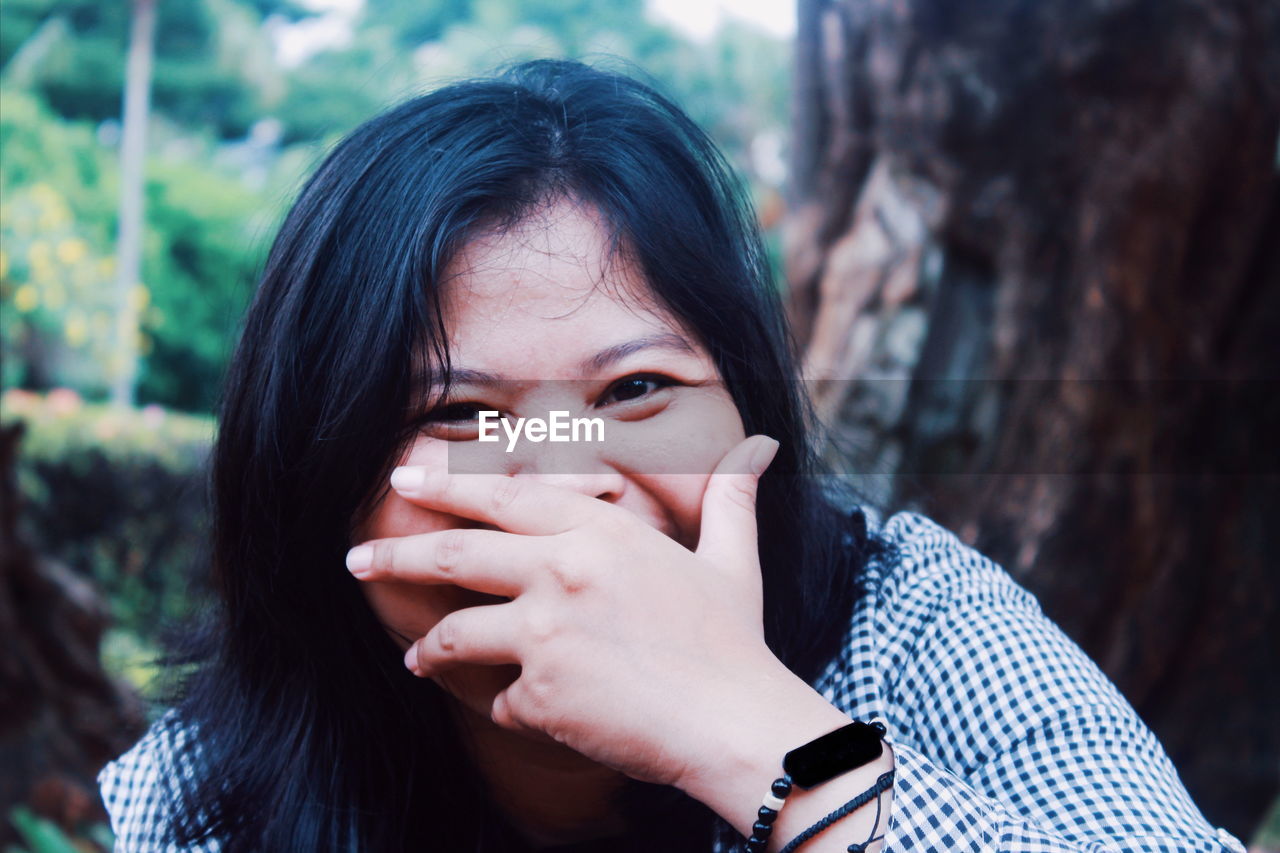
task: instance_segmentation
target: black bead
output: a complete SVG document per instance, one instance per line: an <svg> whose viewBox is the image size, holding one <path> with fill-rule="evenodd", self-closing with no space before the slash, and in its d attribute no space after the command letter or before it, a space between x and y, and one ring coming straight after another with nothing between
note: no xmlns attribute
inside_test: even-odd
<svg viewBox="0 0 1280 853"><path fill-rule="evenodd" d="M753 824L752 830L753 836L763 839L767 839L771 836L772 826L769 824L758 821Z"/></svg>
<svg viewBox="0 0 1280 853"><path fill-rule="evenodd" d="M746 853L764 853L767 846L767 840L753 836L746 842L745 849Z"/></svg>
<svg viewBox="0 0 1280 853"><path fill-rule="evenodd" d="M758 812L758 819L760 823L771 825L776 819L778 815L777 811L766 806L761 806Z"/></svg>
<svg viewBox="0 0 1280 853"><path fill-rule="evenodd" d="M791 782L789 777L783 777L773 781L771 789L774 796L785 799L791 791L792 787Z"/></svg>

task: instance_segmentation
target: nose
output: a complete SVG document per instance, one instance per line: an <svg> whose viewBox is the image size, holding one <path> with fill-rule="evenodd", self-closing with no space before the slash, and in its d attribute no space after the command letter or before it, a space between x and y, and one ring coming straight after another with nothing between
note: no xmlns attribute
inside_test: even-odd
<svg viewBox="0 0 1280 853"><path fill-rule="evenodd" d="M522 449L511 471L515 476L527 478L609 502L617 502L622 495L626 485L625 475L607 459L604 453L588 444L558 444L545 443L530 445Z"/></svg>

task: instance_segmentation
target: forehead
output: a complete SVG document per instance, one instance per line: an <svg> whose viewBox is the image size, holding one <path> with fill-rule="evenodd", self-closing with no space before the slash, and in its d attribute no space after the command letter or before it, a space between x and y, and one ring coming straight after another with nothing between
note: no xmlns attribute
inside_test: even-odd
<svg viewBox="0 0 1280 853"><path fill-rule="evenodd" d="M562 200L542 207L510 229L485 232L466 245L446 270L443 280L443 301L451 360L455 367L505 372L518 368L560 374L559 363L636 338L658 334L678 334L695 347L694 337L656 298L640 270L625 250L616 252L608 226L595 209L572 200Z"/></svg>

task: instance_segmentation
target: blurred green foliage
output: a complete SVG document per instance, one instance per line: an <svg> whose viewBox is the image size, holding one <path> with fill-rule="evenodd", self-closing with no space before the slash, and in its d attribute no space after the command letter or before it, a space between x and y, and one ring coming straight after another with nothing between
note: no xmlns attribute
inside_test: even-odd
<svg viewBox="0 0 1280 853"><path fill-rule="evenodd" d="M162 632L187 620L208 594L206 472L213 431L213 419L168 411L153 405L134 410L87 402L67 388L44 395L11 388L0 397L0 420L26 425L18 460L17 480L23 500L21 536L41 553L90 574L109 598L116 627L103 644L110 670L123 675L142 690L151 679L154 654L161 646Z"/></svg>
<svg viewBox="0 0 1280 853"><path fill-rule="evenodd" d="M150 299L142 330L151 345L140 381L139 399L196 411L209 411L216 398L217 390L239 320L252 290L253 280L265 249L266 231L274 222L259 217L258 208L264 200L244 185L204 169L196 162L173 160L155 164L147 184L147 207L151 231L146 252Z"/></svg>
<svg viewBox="0 0 1280 853"><path fill-rule="evenodd" d="M54 823L35 814L25 806L17 806L8 814L9 821L17 831L25 846L7 846L4 853L84 853L89 850L113 850L114 838L109 828L102 824L93 824L85 828L81 837L72 838Z"/></svg>
<svg viewBox="0 0 1280 853"><path fill-rule="evenodd" d="M0 307L4 386L38 389L69 385L91 396L104 394L112 367L116 298L113 247L119 175L112 154L96 141L93 129L87 123L62 120L29 93L3 90L0 114L0 194ZM237 320L248 299L270 221L263 219L263 196L228 176L212 173L198 161L174 158L158 161L149 172L147 187L149 227L145 250L145 281L130 293L142 311L140 348L145 355L138 398L198 412L211 409Z"/></svg>
<svg viewBox="0 0 1280 853"><path fill-rule="evenodd" d="M73 839L54 823L35 814L25 806L17 806L9 813L8 820L17 831L25 846L8 845L4 853L83 853L90 850L112 850L115 839L106 825L96 824L85 828L83 837Z"/></svg>
<svg viewBox="0 0 1280 853"><path fill-rule="evenodd" d="M251 51L270 50L265 35L259 35L261 21L270 14L299 17L307 13L291 2L230 2L226 0L199 0L195 2L158 2L152 96L156 109L178 123L211 128L222 138L241 136L271 102L274 89L258 87L260 63L244 61ZM66 118L97 121L119 117L124 76L124 51L130 24L131 3L93 0L6 0L0 39L0 63L7 64L16 58L22 82Z"/></svg>
<svg viewBox="0 0 1280 853"><path fill-rule="evenodd" d="M743 24L728 23L710 43L694 43L646 17L644 0L595 3L584 0L368 0L350 24L349 40L291 64L277 57L277 36L315 13L294 0L189 0L158 3L146 193L147 215L142 281L120 293L115 272L119 121L131 4L76 0L8 0L0 5L0 102L0 386L44 390L67 385L90 397L102 397L117 370L120 304L130 299L141 313L138 399L190 411L210 412L235 332L272 233L301 177L339 136L387 106L448 80L487 72L510 61L546 56L617 57L657 82L706 126L762 193L775 193L786 98L788 49L783 41Z"/></svg>
<svg viewBox="0 0 1280 853"><path fill-rule="evenodd" d="M1257 851L1280 851L1280 797L1277 797L1262 820L1254 837L1250 842L1250 849Z"/></svg>
<svg viewBox="0 0 1280 853"><path fill-rule="evenodd" d="M20 93L4 92L0 121L0 185L4 200L0 204L0 293L5 311L0 315L4 384L50 385L55 376L59 382L93 390L103 381L101 365L109 358L114 306L111 296L114 269L108 226L115 214L109 197L116 179L106 154L99 149L89 127L57 121L36 99Z"/></svg>

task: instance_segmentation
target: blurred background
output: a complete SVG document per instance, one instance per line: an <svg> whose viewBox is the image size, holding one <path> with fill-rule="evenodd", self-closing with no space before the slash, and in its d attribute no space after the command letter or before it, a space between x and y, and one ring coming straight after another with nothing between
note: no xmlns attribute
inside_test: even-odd
<svg viewBox="0 0 1280 853"><path fill-rule="evenodd" d="M529 57L563 56L631 63L710 131L751 187L829 439L829 461L873 504L923 509L1008 568L1112 678L1160 737L1205 815L1261 849L1280 850L1280 566L1280 110L1280 3L1260 0L969 0L798 0L5 0L0 5L0 808L0 845L7 851L109 850L110 837L92 779L99 767L131 744L157 712L164 679L153 658L207 598L205 476L220 379L269 242L301 180L340 136L386 107L441 83Z"/></svg>

